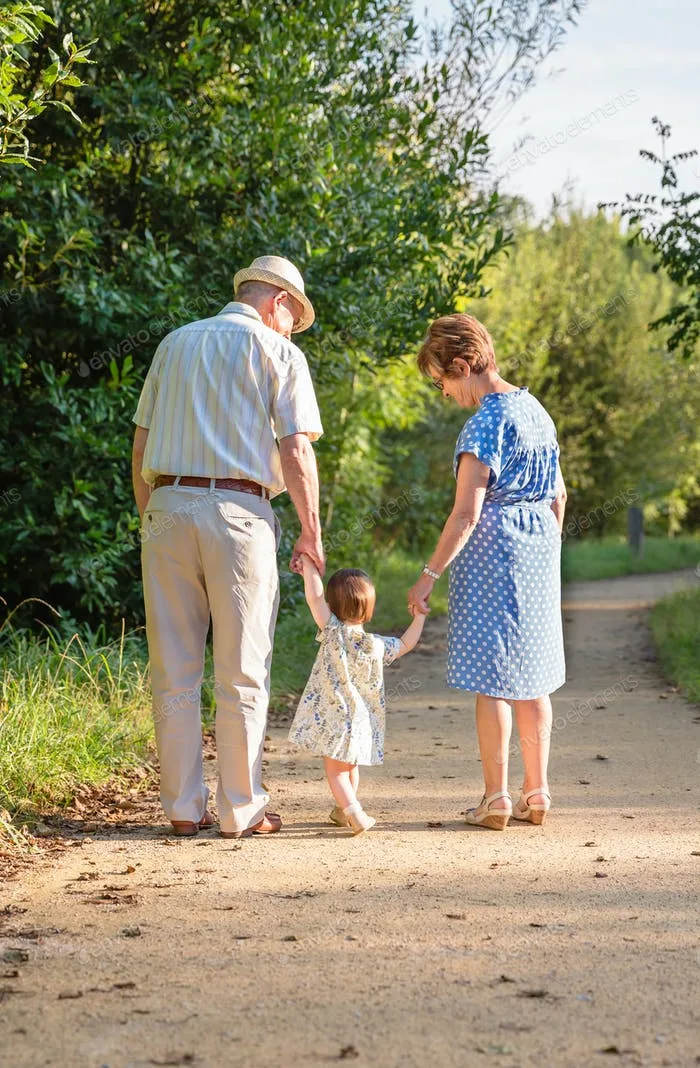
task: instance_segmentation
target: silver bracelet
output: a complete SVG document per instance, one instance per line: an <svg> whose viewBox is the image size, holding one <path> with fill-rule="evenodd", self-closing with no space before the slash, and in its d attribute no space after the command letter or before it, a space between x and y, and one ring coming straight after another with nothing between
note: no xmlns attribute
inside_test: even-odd
<svg viewBox="0 0 700 1068"><path fill-rule="evenodd" d="M433 570L426 564L423 569L423 573L426 574L434 580L438 580L441 577L439 573Z"/></svg>

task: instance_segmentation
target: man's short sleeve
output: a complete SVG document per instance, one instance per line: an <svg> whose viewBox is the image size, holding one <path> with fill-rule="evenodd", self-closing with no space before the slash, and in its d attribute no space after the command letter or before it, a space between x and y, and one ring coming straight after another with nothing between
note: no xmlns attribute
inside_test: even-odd
<svg viewBox="0 0 700 1068"><path fill-rule="evenodd" d="M500 475L503 462L503 450L505 422L497 410L486 410L482 408L465 423L457 441L454 458L454 473L456 478L458 469L460 456L464 453L472 453L481 462L490 468L496 481Z"/></svg>
<svg viewBox="0 0 700 1068"><path fill-rule="evenodd" d="M137 425L144 428L150 428L155 406L164 352L164 346L162 342L157 349L143 385L136 411L132 420Z"/></svg>
<svg viewBox="0 0 700 1068"><path fill-rule="evenodd" d="M312 441L317 440L323 432L320 414L310 373L306 359L301 350L290 342L287 342L281 359L274 362L272 369L273 378L271 391L272 405L272 414L277 440L298 433L306 433Z"/></svg>

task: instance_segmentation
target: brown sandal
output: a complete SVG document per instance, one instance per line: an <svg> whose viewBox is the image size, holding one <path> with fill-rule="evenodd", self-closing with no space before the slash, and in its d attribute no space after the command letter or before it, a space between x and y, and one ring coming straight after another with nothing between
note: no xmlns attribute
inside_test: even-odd
<svg viewBox="0 0 700 1068"><path fill-rule="evenodd" d="M227 832L221 831L220 837L230 839L238 839L258 835L272 834L280 831L282 824L281 817L277 814L269 812L265 814L259 822L250 827L240 831Z"/></svg>
<svg viewBox="0 0 700 1068"><path fill-rule="evenodd" d="M174 835L180 837L196 836L200 829L204 829L210 827L214 824L214 818L210 812L206 811L202 819L198 824L190 821L173 821L172 826Z"/></svg>

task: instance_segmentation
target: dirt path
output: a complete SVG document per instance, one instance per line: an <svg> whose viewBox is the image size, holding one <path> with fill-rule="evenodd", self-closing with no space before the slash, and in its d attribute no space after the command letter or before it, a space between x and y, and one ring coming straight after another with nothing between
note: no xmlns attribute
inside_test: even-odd
<svg viewBox="0 0 700 1068"><path fill-rule="evenodd" d="M659 679L644 619L644 605L694 579L692 574L628 578L568 587L566 605L569 684L556 695L552 774L555 810L544 829L518 824L502 834L465 827L459 812L478 799L480 781L471 703L443 686L445 622L431 623L421 649L392 670L387 764L365 775L364 802L382 826L356 840L323 822L330 807L319 761L292 758L283 730L272 730L267 781L287 826L278 838L232 843L209 832L187 842L164 839L164 827L129 826L96 835L77 834L60 859L0 887L0 1050L1 1065L136 1068L149 1065L252 1066L320 1065L343 1061L386 1068L443 1068L497 1065L539 1068L617 1064L689 1066L700 1062L698 879L700 874L699 777L700 730L695 711ZM519 786L520 762L514 754L510 788Z"/></svg>

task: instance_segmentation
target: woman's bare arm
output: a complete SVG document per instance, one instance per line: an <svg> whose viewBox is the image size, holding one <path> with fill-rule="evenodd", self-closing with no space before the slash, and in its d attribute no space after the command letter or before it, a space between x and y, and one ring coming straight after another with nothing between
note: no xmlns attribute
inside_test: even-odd
<svg viewBox="0 0 700 1068"><path fill-rule="evenodd" d="M453 508L444 526L436 548L428 563L428 567L440 575L467 543L479 520L489 480L490 468L477 459L473 453L463 453L460 458L457 477L457 486ZM429 612L428 601L435 582L430 576L424 573L409 592L409 604L415 604L421 612Z"/></svg>
<svg viewBox="0 0 700 1068"><path fill-rule="evenodd" d="M567 492L559 462L557 462L557 476L555 494L555 498L551 506L557 520L561 532L563 530L563 526L567 496Z"/></svg>
<svg viewBox="0 0 700 1068"><path fill-rule="evenodd" d="M473 453L463 453L460 458L458 470L456 490L453 508L444 526L435 550L428 564L431 569L441 574L464 547L479 520L490 475L490 468L477 459Z"/></svg>

